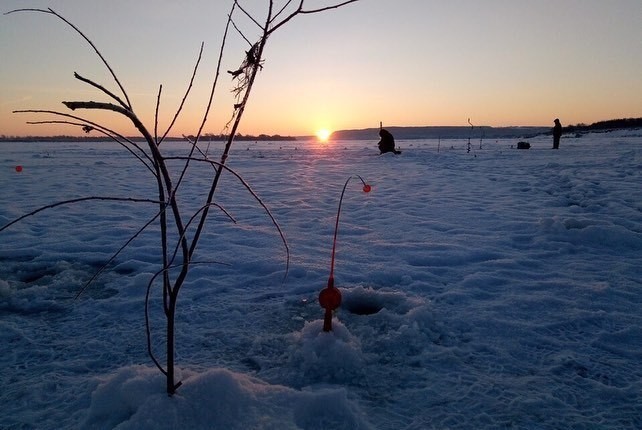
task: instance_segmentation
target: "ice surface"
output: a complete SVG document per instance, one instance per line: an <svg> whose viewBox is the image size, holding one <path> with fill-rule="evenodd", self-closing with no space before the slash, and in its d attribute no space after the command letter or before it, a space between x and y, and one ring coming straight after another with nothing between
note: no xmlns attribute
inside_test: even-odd
<svg viewBox="0 0 642 430"><path fill-rule="evenodd" d="M48 209L0 232L0 400L0 429L110 428L127 429L474 429L629 429L642 428L642 166L640 133L606 133L563 139L560 150L553 152L548 138L531 139L532 150L510 149L517 141L488 141L466 153L466 141L399 141L403 154L378 156L374 142L336 142L323 146L310 142L238 143L229 162L269 207L285 233L291 252L290 272L284 283L285 251L268 217L238 180L226 173L215 199L237 220L234 224L221 211L213 210L195 259L206 264L196 265L178 301L177 358L182 385L172 399L164 393L164 378L147 357L142 303L149 278L158 270L159 242L155 229L142 233L75 302L72 297L127 239L155 215L154 204L94 201ZM154 178L122 149L110 143L3 143L0 148L0 225L53 201L89 196L154 197ZM335 280L344 302L334 317L334 332L324 333L317 297L328 279L332 236L339 195L347 176L359 174L372 185L372 193L362 193L360 181L351 182L344 198L336 255ZM196 165L178 197L192 212L197 209L212 169ZM153 290L152 321L157 356L162 357L162 319L158 290ZM171 142L163 150L182 155L185 147Z"/></svg>

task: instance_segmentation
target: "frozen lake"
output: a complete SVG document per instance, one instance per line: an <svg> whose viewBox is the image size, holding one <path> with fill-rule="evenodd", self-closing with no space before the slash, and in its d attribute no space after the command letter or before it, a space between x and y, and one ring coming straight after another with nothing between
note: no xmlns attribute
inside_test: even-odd
<svg viewBox="0 0 642 430"><path fill-rule="evenodd" d="M183 385L172 399L164 393L164 379L147 356L143 304L147 282L159 268L159 238L154 228L138 237L77 301L72 298L103 263L157 212L155 204L91 201L47 209L0 232L0 335L1 429L113 428L124 429L216 428L221 429L642 429L642 133L638 130L563 138L560 151L551 150L551 137L530 138L531 150L512 149L518 140L483 141L449 140L398 141L403 154L378 156L375 142L237 142L227 165L239 173L269 208L286 236L292 260L285 280L286 251L270 219L238 180L226 172L215 199L237 222L214 210L194 259L204 264L195 265L178 301L177 365L182 369ZM155 182L149 171L114 143L0 143L0 226L45 204L88 196L155 198ZM316 298L328 279L335 216L342 187L350 175L361 175L373 188L365 195L358 180L350 181L343 200L334 278L344 297L331 333L321 332L323 313ZM178 197L190 214L197 210L213 171L204 164L194 166ZM160 292L153 290L152 320L161 359L163 317L159 306ZM169 143L162 150L175 155L186 153L185 144ZM221 144L210 143L209 153L217 160Z"/></svg>

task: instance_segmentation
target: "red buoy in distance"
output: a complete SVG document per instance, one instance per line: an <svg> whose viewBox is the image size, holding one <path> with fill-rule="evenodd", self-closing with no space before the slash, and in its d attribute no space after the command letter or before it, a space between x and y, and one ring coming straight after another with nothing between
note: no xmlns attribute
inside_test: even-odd
<svg viewBox="0 0 642 430"><path fill-rule="evenodd" d="M21 165L17 165L16 167L15 165L15 171L19 173L22 172L23 168Z"/></svg>

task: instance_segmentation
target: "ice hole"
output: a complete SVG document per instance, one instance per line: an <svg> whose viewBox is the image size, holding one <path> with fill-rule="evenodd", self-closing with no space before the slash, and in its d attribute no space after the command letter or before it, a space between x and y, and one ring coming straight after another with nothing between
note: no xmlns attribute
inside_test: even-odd
<svg viewBox="0 0 642 430"><path fill-rule="evenodd" d="M349 297L345 298L342 304L342 307L352 314L361 315L372 315L377 313L384 308L384 304L380 298L381 297L369 296L359 296L355 297Z"/></svg>

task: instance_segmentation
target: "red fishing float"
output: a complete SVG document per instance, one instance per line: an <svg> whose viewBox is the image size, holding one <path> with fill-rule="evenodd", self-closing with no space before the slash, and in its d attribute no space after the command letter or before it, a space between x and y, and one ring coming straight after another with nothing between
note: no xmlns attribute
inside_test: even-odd
<svg viewBox="0 0 642 430"><path fill-rule="evenodd" d="M15 165L15 171L19 173L22 172L23 168L21 165L17 165L16 167Z"/></svg>

